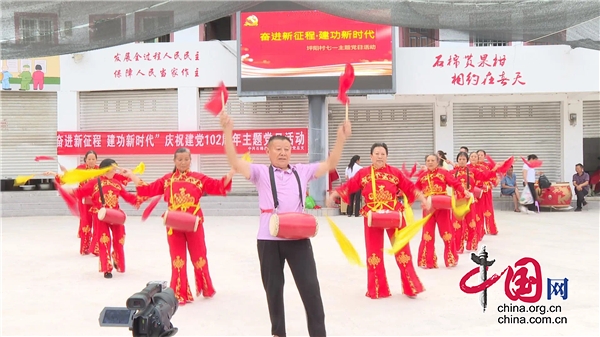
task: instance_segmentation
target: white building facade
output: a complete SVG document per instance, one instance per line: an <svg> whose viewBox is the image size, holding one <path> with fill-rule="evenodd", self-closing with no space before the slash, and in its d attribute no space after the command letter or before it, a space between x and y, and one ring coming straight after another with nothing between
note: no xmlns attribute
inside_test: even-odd
<svg viewBox="0 0 600 337"><path fill-rule="evenodd" d="M567 46L533 46L519 43L497 46L482 46L481 41L436 43L427 48L427 37L408 29L398 29L398 44L395 48L396 95L355 96L351 98L349 118L353 123L353 135L346 147L337 171L342 172L352 156L358 154L368 163L370 145L375 142L385 142L390 148L390 164L411 166L416 162L423 163L425 155L442 149L453 159L462 145L472 150L485 149L497 162L515 155L515 167L520 168L520 157L535 153L544 163L543 172L554 182L570 182L576 163L590 162L588 169L593 170L600 164L596 159L600 154L594 145L600 138L600 106L599 53L593 50L573 49ZM31 93L26 98L19 91L3 92L3 118L9 126L23 121L22 108L23 101L37 95L36 109L30 111L24 126L47 138L59 132L110 133L114 136L131 134L181 132L191 137L199 132L219 131L218 119L202 108L221 80L230 89L226 110L233 116L236 128L244 130L291 129L308 128L311 111L307 96L238 98L236 94L238 61L236 41L199 41L206 37L202 28L195 27L172 34L172 43L136 43L60 57L60 88L50 93ZM36 139L28 145L18 141L3 144L3 154L12 153L20 159L3 165L3 176L8 177L31 171L31 158L37 155L56 155L56 149L34 144L43 140ZM108 156L117 160L121 166L133 167L143 160L147 169L144 179L152 180L172 170L172 154L105 155L98 150L99 160ZM192 168L215 177L225 174L228 168L223 154L194 154ZM333 97L327 97L324 114L327 122L326 139L332 145L338 124L345 118L345 108ZM81 145L81 153L77 155L58 155L58 161L69 168L80 164L87 147ZM254 186L236 177L233 190L237 194L255 194ZM294 162L308 162L308 152L299 150ZM267 163L266 155L252 154L254 162ZM55 169L55 163L42 163L39 169ZM458 33L440 30L439 36Z"/></svg>

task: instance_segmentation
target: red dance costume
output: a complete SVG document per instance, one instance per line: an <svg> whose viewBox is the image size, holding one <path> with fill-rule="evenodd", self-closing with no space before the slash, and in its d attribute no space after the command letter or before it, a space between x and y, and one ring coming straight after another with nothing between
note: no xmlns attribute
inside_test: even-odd
<svg viewBox="0 0 600 337"><path fill-rule="evenodd" d="M80 199L87 197L91 199L92 204L89 211L93 214L96 226L94 234L99 237L98 243L100 264L99 271L104 273L108 272L112 272L113 264L120 273L125 272L124 240L125 242L125 230L123 225L114 225L99 220L97 214L102 207L109 209L120 209L118 200L120 196L127 202L138 208L141 199L126 190L119 180L102 176L100 178L105 201L105 205L103 207L99 189L98 178L91 179L81 187L75 190L75 196ZM113 250L111 255L111 239Z"/></svg>
<svg viewBox="0 0 600 337"><path fill-rule="evenodd" d="M480 163L478 165L481 171L489 177L484 183L484 191L482 199L481 207L483 208L483 213L485 224L485 230L483 234L497 235L498 231L495 219L492 191L494 187L498 185L499 181L495 171L492 171L493 167L490 163L486 162Z"/></svg>
<svg viewBox="0 0 600 337"><path fill-rule="evenodd" d="M462 220L457 219L453 214L452 216L452 220L454 231L453 241L458 254L462 254L466 248L468 250L477 250L479 239L479 234L477 231L477 222L481 223L481 218L478 214L478 209L480 202L475 198L473 198L473 202L470 207L470 211L465 216ZM463 188L473 192L475 187L483 186L482 181L481 172L477 169L456 166L450 173L462 184ZM464 198L464 193L458 193L455 189L454 193L456 200ZM468 170L468 179L467 176L467 168Z"/></svg>
<svg viewBox="0 0 600 337"><path fill-rule="evenodd" d="M225 185L226 177L215 179L208 177L203 174L189 171L182 173L178 171L174 173L169 173L150 184L143 183L137 186L138 196L151 197L158 195L164 195L164 199L168 204L169 211L178 211L193 214L200 218L200 224L196 232L186 232L167 228L167 235L172 263L172 273L170 287L175 290L175 294L180 304L192 302L193 298L188 281L186 264L188 249L194 267L197 296L211 297L215 294L208 267L204 230L202 224L204 220L202 211L200 207L200 199L204 193L212 195L224 195L231 190L231 180Z"/></svg>
<svg viewBox="0 0 600 337"><path fill-rule="evenodd" d="M411 204L420 193L411 181L405 177L398 168L387 165L381 168L372 170L372 166L365 167L360 170L349 180L336 190L344 202L348 203L350 195L360 190L362 195L365 199L365 206L359 211L364 218L364 228L367 258L368 282L366 296L374 299L387 297L391 296L385 270L383 252L384 239L383 235L385 230L391 242L398 228L392 228L386 229L369 227L367 217L368 211L391 210L403 212L405 207L398 202L396 197L400 192L405 194ZM394 255L400 271L403 289L403 294L412 297L425 290L415 271L409 244ZM399 228L407 226L402 216L402 223ZM375 184L371 183L374 175ZM376 190L372 191L374 184Z"/></svg>
<svg viewBox="0 0 600 337"><path fill-rule="evenodd" d="M89 252L95 255L98 256L99 252L99 238L100 238L98 230L96 221L94 220L92 224L92 233L91 237L92 237L89 247L94 249ZM130 179L124 176L119 174L114 174L113 179L119 182L126 187L130 180ZM138 197L138 205L149 198L142 198Z"/></svg>
<svg viewBox="0 0 600 337"><path fill-rule="evenodd" d="M452 210L444 209L433 210L432 215L423 228L422 235L422 239L419 248L419 255L418 266L426 269L438 268L437 261L437 257L435 253L435 226L438 225L438 231L444 242L444 260L446 267L455 267L458 261L458 257L453 240L453 234L454 232L451 220ZM464 189L461 183L457 180L446 170L442 168L438 168L422 172L418 177L415 186L423 192L425 197L437 195L448 195L447 186L451 187L460 194L464 195ZM423 217L429 214L424 210Z"/></svg>

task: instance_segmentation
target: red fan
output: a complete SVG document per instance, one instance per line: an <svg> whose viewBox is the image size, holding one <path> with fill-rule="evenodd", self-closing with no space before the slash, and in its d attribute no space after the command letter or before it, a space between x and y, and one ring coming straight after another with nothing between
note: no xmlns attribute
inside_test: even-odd
<svg viewBox="0 0 600 337"><path fill-rule="evenodd" d="M525 164L531 168L537 168L542 166L543 162L540 160L533 160L529 162L526 158L522 157L521 158L522 160Z"/></svg>
<svg viewBox="0 0 600 337"><path fill-rule="evenodd" d="M79 211L77 199L73 196L63 189L61 185L55 181L54 180L54 184L56 189L65 202L67 206L73 215L78 217L80 216Z"/></svg>
<svg viewBox="0 0 600 337"><path fill-rule="evenodd" d="M50 156L36 156L34 160L37 162L42 161L51 161L55 160L55 158Z"/></svg>
<svg viewBox="0 0 600 337"><path fill-rule="evenodd" d="M154 197L148 206L147 206L142 215L142 221L145 221L149 217L151 213L160 201L161 197L162 196L158 196Z"/></svg>
<svg viewBox="0 0 600 337"><path fill-rule="evenodd" d="M496 162L494 161L490 155L486 155L486 158L489 163L491 167L495 167L496 166Z"/></svg>
<svg viewBox="0 0 600 337"><path fill-rule="evenodd" d="M346 121L348 118L348 105L350 100L346 93L351 87L353 83L355 78L354 69L351 64L346 64L345 70L343 74L339 77L339 83L338 100L343 104L345 104L346 108Z"/></svg>
<svg viewBox="0 0 600 337"><path fill-rule="evenodd" d="M218 88L214 90L214 91L209 101L204 106L206 110L211 112L216 116L220 114L224 109L226 103L228 99L228 92L223 82L221 82Z"/></svg>
<svg viewBox="0 0 600 337"><path fill-rule="evenodd" d="M415 163L412 168L410 173L409 178L413 177L415 175L417 168L417 163Z"/></svg>
<svg viewBox="0 0 600 337"><path fill-rule="evenodd" d="M513 164L514 162L514 156L512 156L505 161L502 164L497 170L497 172L503 175L508 171Z"/></svg>
<svg viewBox="0 0 600 337"><path fill-rule="evenodd" d="M402 171L406 177L410 179L411 178L415 175L417 168L417 164L415 163L412 168L410 172L407 170L405 164L402 165Z"/></svg>

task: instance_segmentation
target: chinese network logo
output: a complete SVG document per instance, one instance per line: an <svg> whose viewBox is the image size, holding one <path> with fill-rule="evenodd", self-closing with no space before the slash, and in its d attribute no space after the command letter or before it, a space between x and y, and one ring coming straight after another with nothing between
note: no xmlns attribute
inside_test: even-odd
<svg viewBox="0 0 600 337"><path fill-rule="evenodd" d="M474 253L471 254L471 260L480 267L474 268L461 278L459 285L461 290L468 294L473 294L480 293L480 302L484 312L488 305L487 289L499 281L504 274L506 274L504 289L507 297L512 301L520 301L526 303L537 303L542 298L543 288L543 281L541 267L538 261L529 257L524 257L515 262L514 267L508 265L500 275L494 274L488 277L488 269L494 264L495 260L490 260L485 245L478 254ZM553 296L562 298L565 301L568 297L568 278L556 279L547 278L547 300L550 300ZM465 283L471 278L479 273L480 284L473 286L469 286ZM533 271L532 276L529 271Z"/></svg>

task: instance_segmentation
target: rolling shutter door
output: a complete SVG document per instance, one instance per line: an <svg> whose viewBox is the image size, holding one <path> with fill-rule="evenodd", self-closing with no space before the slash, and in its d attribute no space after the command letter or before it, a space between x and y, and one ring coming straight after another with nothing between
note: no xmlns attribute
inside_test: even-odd
<svg viewBox="0 0 600 337"><path fill-rule="evenodd" d="M244 102L240 101L235 90L230 90L226 110L232 117L235 129L304 128L308 127L309 106L307 98L302 96L294 97L268 97L266 102ZM231 169L224 155L200 155L200 172L214 178L220 178ZM210 98L213 89L200 91L199 131L206 131L222 130L218 119L203 108L205 104ZM257 192L255 186L240 175L234 175L231 194L242 195L256 195ZM261 164L269 164L270 162L266 154L251 154L254 163ZM291 163L308 163L308 154L296 154L292 153Z"/></svg>
<svg viewBox="0 0 600 337"><path fill-rule="evenodd" d="M24 175L49 171L57 171L58 167L56 161L46 161L34 162L35 157L42 155L55 157L57 153L56 139L57 125L57 92L11 92L3 91L1 95L0 103L1 137L1 145L0 158L2 179L9 178L14 178L19 175Z"/></svg>
<svg viewBox="0 0 600 337"><path fill-rule="evenodd" d="M583 101L583 138L600 138L600 101Z"/></svg>
<svg viewBox="0 0 600 337"><path fill-rule="evenodd" d="M349 106L349 118L352 123L352 135L346 144L340 161L337 168L341 178L332 185L337 187L345 178L345 170L353 155L361 156L361 166L367 166L371 164L370 155L370 148L374 142L385 142L389 149L388 164L401 168L404 162L409 170L415 162L424 163L424 156L434 151L434 143L433 104L408 104L380 105L374 104L366 105ZM329 149L335 142L338 127L345 119L345 106L337 104L329 104Z"/></svg>
<svg viewBox="0 0 600 337"><path fill-rule="evenodd" d="M530 154L535 154L544 162L541 169L551 182L560 182L562 176L561 135L561 102L532 102L530 103L492 103L454 104L453 113L454 153L458 153L460 146L466 146L472 151L483 149L498 163L512 156L515 157L514 167L517 180L522 181L521 171L523 163L520 157L526 157Z"/></svg>
<svg viewBox="0 0 600 337"><path fill-rule="evenodd" d="M178 96L176 90L151 90L147 91L80 92L80 131L120 132L167 131L179 131L178 120ZM98 163L103 159L109 157L117 161L120 166L132 169L136 167L140 162L144 162L146 169L144 174L140 176L144 181L151 182L173 170L173 154L157 155L106 155L99 153ZM83 153L81 158L83 162Z"/></svg>

